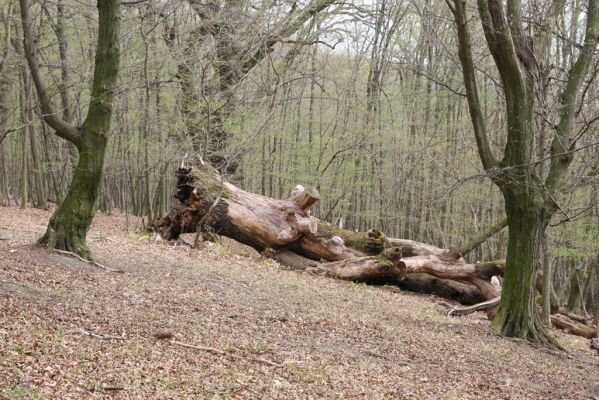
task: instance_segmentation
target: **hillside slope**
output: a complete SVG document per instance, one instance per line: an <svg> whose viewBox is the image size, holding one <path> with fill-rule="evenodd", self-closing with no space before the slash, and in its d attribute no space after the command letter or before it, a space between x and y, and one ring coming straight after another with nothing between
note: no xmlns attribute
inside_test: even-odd
<svg viewBox="0 0 599 400"><path fill-rule="evenodd" d="M152 242L126 231L126 217L98 215L89 235L89 244L99 263L125 272L119 275L63 255L29 245L44 231L50 212L0 207L0 398L40 398L73 399L106 397L128 399L247 398L306 399L310 398L427 399L583 399L599 397L599 357L587 350L588 342L577 337L556 333L570 353L553 353L522 342L503 339L489 332L489 323L482 314L464 318L446 317L434 298L344 282L280 269L276 264L238 246L217 244L198 250ZM158 340L153 337L157 333L173 334L175 338ZM137 222L131 218L131 233Z"/></svg>

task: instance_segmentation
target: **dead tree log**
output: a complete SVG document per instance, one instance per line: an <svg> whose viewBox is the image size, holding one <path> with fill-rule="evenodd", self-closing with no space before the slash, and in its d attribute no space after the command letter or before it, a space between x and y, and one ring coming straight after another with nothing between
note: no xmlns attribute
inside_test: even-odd
<svg viewBox="0 0 599 400"><path fill-rule="evenodd" d="M182 204L154 224L154 228L164 240L176 240L180 234L195 232L201 220L204 228L212 229L215 233L229 237L261 251L267 248L282 248L288 246L306 234L316 232L318 220L308 215L307 211L314 203L312 189L299 190L286 200L278 200L244 191L227 182L222 182L217 174L205 163L198 168L180 168L177 172L177 192L175 196Z"/></svg>
<svg viewBox="0 0 599 400"><path fill-rule="evenodd" d="M485 300L497 297L498 293L490 282L491 276L503 274L503 262L479 264L466 264L458 251L438 248L434 246L405 239L390 239L374 228L367 232L354 232L338 228L309 215L309 209L319 200L319 194L315 189L296 186L288 199L278 200L245 191L223 180L208 164L200 163L194 167L182 167L177 172L177 192L175 196L182 204L154 224L155 231L164 239L170 240L177 239L180 234L194 232L199 229L212 231L250 246L261 252L268 250L272 257L295 268L314 268L328 276L356 281L397 284L410 280L413 286L418 280L422 286L427 280L416 276L434 276L438 287L450 287L463 295L451 297L472 305L473 292L478 292L479 297Z"/></svg>
<svg viewBox="0 0 599 400"><path fill-rule="evenodd" d="M473 285L447 279L440 278L424 273L413 273L407 274L403 280L398 280L393 276L387 273L382 273L378 276L373 276L373 274L354 274L350 276L352 281L363 282L370 284L387 284L396 286L404 290L416 293L434 295L458 302L464 305L472 305L482 303L485 299L478 289ZM275 260L285 267L294 270L307 270L321 272L327 268L322 268L322 264L327 264L306 258L286 249L276 251L271 249L262 253L266 256ZM348 272L341 274L349 279ZM334 267L338 269L342 264L338 264ZM336 276L329 272L329 276Z"/></svg>
<svg viewBox="0 0 599 400"><path fill-rule="evenodd" d="M557 328L565 331L571 334L584 337L590 339L597 337L598 334L597 327L591 325L587 325L583 323L576 321L562 314L552 314L551 317L551 322L553 326Z"/></svg>
<svg viewBox="0 0 599 400"><path fill-rule="evenodd" d="M332 272L333 268L341 272L340 268L343 264L339 262L332 268L327 268L325 263L312 260L285 249L277 251L270 249L261 254L275 260L285 267L294 270L307 270L321 273L329 270L328 276L349 279L353 281L379 285L386 284L393 285L408 291L423 294L434 295L458 302L464 305L471 305L478 304L486 300L475 286L457 281L440 278L424 273L408 273L403 280L397 280L396 276L386 273L380 268L378 276L372 274L373 269L366 269L366 273L360 273L359 269L355 269L353 274L346 272L340 273L338 277ZM363 257L357 260L367 259ZM358 265L354 263L349 265Z"/></svg>

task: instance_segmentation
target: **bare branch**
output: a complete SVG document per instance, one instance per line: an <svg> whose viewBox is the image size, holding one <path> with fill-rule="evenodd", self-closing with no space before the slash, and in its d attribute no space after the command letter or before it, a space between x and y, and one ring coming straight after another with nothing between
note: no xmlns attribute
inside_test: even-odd
<svg viewBox="0 0 599 400"><path fill-rule="evenodd" d="M487 133L486 124L483 115L478 92L477 83L472 53L472 48L471 39L467 24L466 5L464 0L454 0L455 7L455 11L454 15L458 33L459 56L462 67L462 70L470 114L479 153L484 169L488 172L498 164L493 155L488 138Z"/></svg>
<svg viewBox="0 0 599 400"><path fill-rule="evenodd" d="M42 75L37 57L38 51L33 34L33 26L29 9L30 5L28 0L20 0L20 4L23 32L24 35L23 40L25 55L27 60L40 102L44 120L48 125L54 129L57 135L71 142L79 148L81 145L81 134L78 128L59 117L57 113L53 111L50 98Z"/></svg>
<svg viewBox="0 0 599 400"><path fill-rule="evenodd" d="M583 48L579 53L576 61L569 72L566 85L560 97L560 121L557 128L555 136L551 144L551 157L550 169L546 180L545 185L549 191L555 191L559 184L561 178L573 160L573 156L565 153L576 146L576 141L571 138L575 121L575 115L576 101L582 84L587 74L593 56L593 52L597 47L599 36L599 4L593 0L589 1L585 33L585 40Z"/></svg>

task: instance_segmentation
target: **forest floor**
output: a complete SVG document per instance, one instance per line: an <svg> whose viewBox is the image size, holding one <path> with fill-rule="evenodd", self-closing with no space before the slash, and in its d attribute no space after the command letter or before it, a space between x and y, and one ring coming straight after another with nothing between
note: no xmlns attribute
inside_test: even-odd
<svg viewBox="0 0 599 400"><path fill-rule="evenodd" d="M124 215L97 215L87 240L98 262L125 273L112 273L79 260L30 245L43 233L51 213L42 210L0 207L0 398L80 399L97 398L136 399L246 398L267 399L354 398L385 399L599 399L599 358L588 349L588 340L554 332L569 352L551 352L523 342L504 339L490 332L489 323L482 313L462 318L446 317L436 298L346 282L286 270L246 248L229 243L206 245L199 250L152 241L140 235L140 221L131 217L129 232ZM153 335L171 333L174 338L158 340Z"/></svg>

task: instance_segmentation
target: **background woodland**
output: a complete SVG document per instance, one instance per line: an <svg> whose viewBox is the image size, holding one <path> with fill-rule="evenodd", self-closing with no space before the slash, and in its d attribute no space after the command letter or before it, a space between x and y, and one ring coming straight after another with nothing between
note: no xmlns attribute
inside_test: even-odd
<svg viewBox="0 0 599 400"><path fill-rule="evenodd" d="M316 187L322 195L312 214L344 228L365 231L375 226L391 237L408 238L446 248L459 246L505 219L503 199L482 168L472 130L457 51L455 22L445 1L375 0L371 2L258 2L241 0L203 3L192 1L124 1L122 10L120 78L114 104L113 132L109 140L100 209L107 214L117 210L129 215L143 216L147 225L174 207L174 172L184 158L198 153L220 167L227 177L245 190L276 198L285 198L296 184ZM22 47L22 32L17 1L4 0L0 7L2 59L0 66L0 200L3 204L48 208L64 199L78 157L71 144L55 136L43 121ZM548 257L553 266L553 284L559 298L570 311L590 314L599 301L599 136L598 57L595 53L577 112L576 130L580 137L574 160L557 201L559 209L548 228ZM54 0L35 2L31 10L39 55L51 100L63 119L81 125L90 99L97 31L97 11L94 2ZM535 144L540 176L546 168L552 126L556 124L557 82L561 82L571 66L584 31L583 1L568 1L553 28L548 73L542 77L545 103L535 118L538 129L548 129ZM480 96L493 149L505 147L505 106L498 75L484 41L474 4L469 5ZM505 258L507 232L504 228L468 256L469 261ZM528 1L523 20L531 28L543 23L537 18L552 2Z"/></svg>

